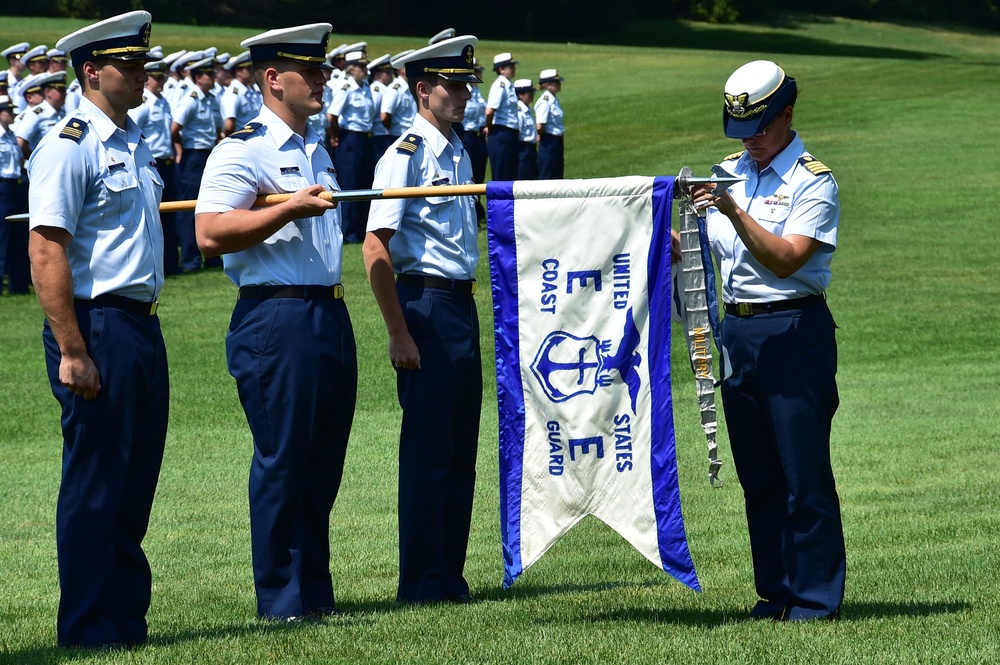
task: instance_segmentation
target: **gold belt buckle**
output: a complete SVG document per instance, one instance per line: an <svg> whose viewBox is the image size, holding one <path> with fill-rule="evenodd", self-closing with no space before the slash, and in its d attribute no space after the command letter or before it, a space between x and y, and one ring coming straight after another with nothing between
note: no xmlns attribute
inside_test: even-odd
<svg viewBox="0 0 1000 665"><path fill-rule="evenodd" d="M156 315L158 308L158 301L159 300L155 299L150 303L150 308L149 315L152 316Z"/></svg>
<svg viewBox="0 0 1000 665"><path fill-rule="evenodd" d="M753 304L746 302L737 303L737 314L740 316L753 316Z"/></svg>
<svg viewBox="0 0 1000 665"><path fill-rule="evenodd" d="M337 284L333 286L333 291L334 299L344 299L344 286L341 284Z"/></svg>
<svg viewBox="0 0 1000 665"><path fill-rule="evenodd" d="M476 280L472 280L471 289L471 295L475 295L477 293L478 289L478 283Z"/></svg>

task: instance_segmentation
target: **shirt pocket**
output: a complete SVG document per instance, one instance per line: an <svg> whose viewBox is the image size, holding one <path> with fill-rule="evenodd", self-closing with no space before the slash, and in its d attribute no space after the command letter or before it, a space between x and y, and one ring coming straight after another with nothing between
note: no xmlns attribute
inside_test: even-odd
<svg viewBox="0 0 1000 665"><path fill-rule="evenodd" d="M451 238L456 236L461 228L461 220L454 220L459 208L456 202L457 196L443 196L426 196L427 205L427 213L423 217L424 222L441 237ZM429 187L433 186L430 181L423 185ZM452 185L449 181L446 185Z"/></svg>
<svg viewBox="0 0 1000 665"><path fill-rule="evenodd" d="M789 217L791 206L778 203L771 202L765 199L755 218L760 225L766 230L775 235L781 236L786 221Z"/></svg>
<svg viewBox="0 0 1000 665"><path fill-rule="evenodd" d="M122 168L107 173L101 178L104 191L104 204L102 208L102 218L103 226L109 229L136 226L142 213L141 206L141 194L137 178L130 172Z"/></svg>
<svg viewBox="0 0 1000 665"><path fill-rule="evenodd" d="M265 244L270 244L303 239L302 227L311 223L313 218L304 218L290 221L271 236L265 240ZM300 172L296 171L278 175L275 179L275 184L281 193L293 193L310 186L309 180Z"/></svg>
<svg viewBox="0 0 1000 665"><path fill-rule="evenodd" d="M140 168L140 172L143 182L143 186L142 190L147 202L147 206L150 211L157 211L161 203L164 186L163 180L154 166L146 166Z"/></svg>

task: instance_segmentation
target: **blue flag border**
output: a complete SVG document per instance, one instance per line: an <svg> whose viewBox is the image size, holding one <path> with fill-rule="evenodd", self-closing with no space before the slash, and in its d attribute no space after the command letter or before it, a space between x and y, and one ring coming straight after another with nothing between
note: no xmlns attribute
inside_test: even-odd
<svg viewBox="0 0 1000 665"><path fill-rule="evenodd" d="M653 391L651 432L667 432L668 436L651 436L651 469L659 551L663 570L695 591L702 591L687 544L681 509L670 384L671 254L671 221L675 178L666 176L653 179L653 228L648 257L649 339L649 370L651 385L666 385L667 391ZM487 184L487 231L493 305L497 375L504 368L514 368L515 375L520 375L520 368L517 266L514 215L514 181L494 181ZM504 565L503 589L508 589L523 572L521 553L521 504L525 426L524 392L520 380L512 386L497 380L499 422L500 523Z"/></svg>

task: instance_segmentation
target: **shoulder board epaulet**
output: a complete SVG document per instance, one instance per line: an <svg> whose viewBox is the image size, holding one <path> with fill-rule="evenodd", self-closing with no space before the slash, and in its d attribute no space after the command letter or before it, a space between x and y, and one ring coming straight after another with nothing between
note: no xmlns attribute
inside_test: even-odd
<svg viewBox="0 0 1000 665"><path fill-rule="evenodd" d="M230 87L228 90L232 93L239 96L240 92L234 85L234 87Z"/></svg>
<svg viewBox="0 0 1000 665"><path fill-rule="evenodd" d="M419 135L411 133L405 136L397 146L397 153L413 155L424 138Z"/></svg>
<svg viewBox="0 0 1000 665"><path fill-rule="evenodd" d="M198 96L196 91L192 91L189 96L192 98L197 98Z"/></svg>
<svg viewBox="0 0 1000 665"><path fill-rule="evenodd" d="M348 90L350 87L350 83L345 83L342 88L342 90Z"/></svg>
<svg viewBox="0 0 1000 665"><path fill-rule="evenodd" d="M832 169L827 166L810 155L803 155L799 160L802 165L809 170L812 174L817 176L828 173L832 173Z"/></svg>
<svg viewBox="0 0 1000 665"><path fill-rule="evenodd" d="M242 140L246 140L255 133L263 126L262 123L252 122L233 132L228 138L232 138Z"/></svg>
<svg viewBox="0 0 1000 665"><path fill-rule="evenodd" d="M506 86L506 82L504 81L500 81L500 86L501 88L505 88Z"/></svg>
<svg viewBox="0 0 1000 665"><path fill-rule="evenodd" d="M401 88L401 84L398 82L396 82L392 87L392 88L397 90Z"/></svg>
<svg viewBox="0 0 1000 665"><path fill-rule="evenodd" d="M88 124L79 118L73 118L62 129L59 134L59 138L63 138L72 140L77 143L81 141Z"/></svg>
<svg viewBox="0 0 1000 665"><path fill-rule="evenodd" d="M148 102L149 98L145 95L143 95L142 98L142 103L144 104Z"/></svg>
<svg viewBox="0 0 1000 665"><path fill-rule="evenodd" d="M39 105L40 106L37 106L32 109L33 113L37 114L41 114L42 113L44 109Z"/></svg>
<svg viewBox="0 0 1000 665"><path fill-rule="evenodd" d="M745 152L745 150L739 152L733 153L723 158L723 161L730 161L739 159Z"/></svg>

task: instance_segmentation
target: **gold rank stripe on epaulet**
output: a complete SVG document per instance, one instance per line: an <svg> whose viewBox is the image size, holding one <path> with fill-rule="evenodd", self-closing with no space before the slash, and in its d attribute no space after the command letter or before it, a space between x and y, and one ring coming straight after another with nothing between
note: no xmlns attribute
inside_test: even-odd
<svg viewBox="0 0 1000 665"><path fill-rule="evenodd" d="M350 87L350 83L345 83L342 88L342 90L348 90Z"/></svg>
<svg viewBox="0 0 1000 665"><path fill-rule="evenodd" d="M408 134L397 146L397 153L413 155L419 145L422 141L422 137L415 134Z"/></svg>
<svg viewBox="0 0 1000 665"><path fill-rule="evenodd" d="M236 139L245 140L255 133L262 125L262 123L253 122L246 125L230 134L228 138L232 138Z"/></svg>
<svg viewBox="0 0 1000 665"><path fill-rule="evenodd" d="M188 95L192 98L197 98L197 96L198 96L196 91L193 92L189 94L191 95Z"/></svg>
<svg viewBox="0 0 1000 665"><path fill-rule="evenodd" d="M744 153L745 155L745 150L739 152L733 153L723 158L723 161L730 161L739 159Z"/></svg>
<svg viewBox="0 0 1000 665"><path fill-rule="evenodd" d="M827 166L810 155L804 155L800 158L799 162L814 175L820 175L828 173L832 173L832 169Z"/></svg>
<svg viewBox="0 0 1000 665"><path fill-rule="evenodd" d="M32 109L35 114L40 114L42 113L44 109L40 106L37 106Z"/></svg>
<svg viewBox="0 0 1000 665"><path fill-rule="evenodd" d="M69 139L79 143L81 140L87 124L78 119L71 119L64 127L59 134L59 137Z"/></svg>

